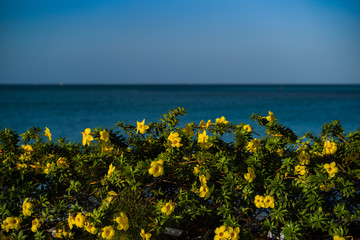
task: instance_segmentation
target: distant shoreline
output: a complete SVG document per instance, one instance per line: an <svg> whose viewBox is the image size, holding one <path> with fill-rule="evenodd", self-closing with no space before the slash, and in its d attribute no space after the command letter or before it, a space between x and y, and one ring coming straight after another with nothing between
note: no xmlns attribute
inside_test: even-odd
<svg viewBox="0 0 360 240"><path fill-rule="evenodd" d="M290 86L294 87L313 86L325 87L328 86L360 86L360 83L284 83L226 83L0 83L0 86L257 86L264 87L268 86L272 87L277 86Z"/></svg>

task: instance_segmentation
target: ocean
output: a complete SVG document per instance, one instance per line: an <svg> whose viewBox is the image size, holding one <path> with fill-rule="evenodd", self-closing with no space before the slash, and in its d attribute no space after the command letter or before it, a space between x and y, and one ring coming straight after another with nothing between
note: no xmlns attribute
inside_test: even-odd
<svg viewBox="0 0 360 240"><path fill-rule="evenodd" d="M322 124L339 119L346 133L360 129L360 85L0 85L0 128L10 128L21 134L34 125L43 128L48 127L53 135L53 139L64 137L71 141L81 141L82 137L81 133L86 128L107 127L112 128L118 121L124 121L136 126L136 122L146 119L146 123L157 120L165 113L174 108L184 107L188 114L180 118L183 125L188 122L193 122L197 124L202 120L206 121L210 119L214 121L221 116L234 123L244 123L256 126L249 118L253 112L267 117L269 109L282 124L291 128L297 135L301 136L307 132L320 133Z"/></svg>

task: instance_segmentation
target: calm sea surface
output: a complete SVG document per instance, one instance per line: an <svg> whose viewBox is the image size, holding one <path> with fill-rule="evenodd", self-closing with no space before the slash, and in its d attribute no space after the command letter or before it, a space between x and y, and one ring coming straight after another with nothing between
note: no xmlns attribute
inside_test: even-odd
<svg viewBox="0 0 360 240"><path fill-rule="evenodd" d="M162 114L173 108L184 107L189 114L181 118L183 123L192 121L198 124L202 120L213 120L224 115L227 120L237 123L242 122L256 126L248 117L253 113L258 113L265 116L270 109L282 123L294 130L296 134L301 135L309 131L319 133L323 124L337 119L341 121L346 133L360 129L360 85L280 85L120 85L0 85L0 128L11 128L19 133L24 133L30 126L48 127L53 134L53 138L64 137L72 141L80 141L82 137L81 133L85 128L106 127L112 128L119 120L136 125L136 121L141 121L145 118L147 123L151 121L158 121Z"/></svg>

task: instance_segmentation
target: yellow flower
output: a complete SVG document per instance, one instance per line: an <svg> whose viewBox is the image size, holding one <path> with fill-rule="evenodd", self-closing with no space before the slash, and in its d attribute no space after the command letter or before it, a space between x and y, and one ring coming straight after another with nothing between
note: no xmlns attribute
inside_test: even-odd
<svg viewBox="0 0 360 240"><path fill-rule="evenodd" d="M83 136L83 138L82 142L85 147L86 144L89 145L92 143L90 142L94 140L94 139L91 134L91 130L90 128L86 128L84 132L81 132Z"/></svg>
<svg viewBox="0 0 360 240"><path fill-rule="evenodd" d="M232 227L228 227L227 230L228 231L230 235L229 240L236 240L240 238L239 234L240 232L240 228L238 227L237 226L234 230Z"/></svg>
<svg viewBox="0 0 360 240"><path fill-rule="evenodd" d="M199 133L198 138L198 143L199 143L201 148L206 150L207 149L211 147L213 145L210 143L208 143L208 137L206 132L204 129L203 133Z"/></svg>
<svg viewBox="0 0 360 240"><path fill-rule="evenodd" d="M206 128L206 124L205 124L204 120L201 120L198 127L201 131L202 130L205 128Z"/></svg>
<svg viewBox="0 0 360 240"><path fill-rule="evenodd" d="M264 201L264 197L259 195L256 195L255 198L255 206L258 208L265 207Z"/></svg>
<svg viewBox="0 0 360 240"><path fill-rule="evenodd" d="M270 208L268 207L273 208L274 208L274 198L272 196L268 195L264 198L264 207L266 208Z"/></svg>
<svg viewBox="0 0 360 240"><path fill-rule="evenodd" d="M205 175L201 175L200 177L199 175L199 180L202 186L203 185L207 185L207 181L208 179Z"/></svg>
<svg viewBox="0 0 360 240"><path fill-rule="evenodd" d="M23 214L26 216L31 216L31 213L30 208L34 207L33 206L29 201L29 198L26 198L23 203L22 207L23 211Z"/></svg>
<svg viewBox="0 0 360 240"><path fill-rule="evenodd" d="M20 223L22 222L21 218L17 217L7 217L3 222L1 226L1 228L6 230L6 232L9 232L10 228L11 229L19 230L21 227Z"/></svg>
<svg viewBox="0 0 360 240"><path fill-rule="evenodd" d="M43 168L43 172L46 174L49 174L51 170L55 165L55 163L47 163L44 169Z"/></svg>
<svg viewBox="0 0 360 240"><path fill-rule="evenodd" d="M3 221L1 227L3 230L4 228L6 232L9 232L11 226L10 224L10 220L11 222L13 217L8 217L4 220Z"/></svg>
<svg viewBox="0 0 360 240"><path fill-rule="evenodd" d="M68 168L69 166L66 161L66 158L62 157L58 157L60 158L57 160L57 166L61 168Z"/></svg>
<svg viewBox="0 0 360 240"><path fill-rule="evenodd" d="M110 151L114 150L113 149L113 147L111 147L108 143L104 142L100 142L101 150L103 153Z"/></svg>
<svg viewBox="0 0 360 240"><path fill-rule="evenodd" d="M115 218L114 221L118 223L117 229L120 230L122 230L127 231L129 227L128 219L127 215L123 212L121 212L119 217Z"/></svg>
<svg viewBox="0 0 360 240"><path fill-rule="evenodd" d="M255 152L261 147L261 143L260 139L255 138L247 144L246 149L247 150L250 152Z"/></svg>
<svg viewBox="0 0 360 240"><path fill-rule="evenodd" d="M248 124L246 125L244 125L243 128L245 131L250 132L252 131L252 129L250 125Z"/></svg>
<svg viewBox="0 0 360 240"><path fill-rule="evenodd" d="M107 202L110 203L111 203L114 197L118 195L117 193L113 191L109 191L108 194L107 198L106 199ZM121 182L123 182L122 180Z"/></svg>
<svg viewBox="0 0 360 240"><path fill-rule="evenodd" d="M106 142L110 141L109 140L109 133L105 130L101 131L100 132L100 140L102 140Z"/></svg>
<svg viewBox="0 0 360 240"><path fill-rule="evenodd" d="M199 165L195 166L193 172L195 176L199 171L198 166Z"/></svg>
<svg viewBox="0 0 360 240"><path fill-rule="evenodd" d="M297 156L299 157L297 157L301 165L308 165L310 161L310 155L304 151L303 151Z"/></svg>
<svg viewBox="0 0 360 240"><path fill-rule="evenodd" d="M74 224L75 224L75 218L73 214L69 212L68 223L70 229L72 229Z"/></svg>
<svg viewBox="0 0 360 240"><path fill-rule="evenodd" d="M210 121L212 120L208 120L206 124L205 124L204 120L201 120L200 124L199 122L199 130L203 130L205 129L209 130L210 126L215 125Z"/></svg>
<svg viewBox="0 0 360 240"><path fill-rule="evenodd" d="M38 230L39 227L40 229L41 225L41 224L38 218L36 218L32 221L32 225L31 230L33 232L37 232Z"/></svg>
<svg viewBox="0 0 360 240"><path fill-rule="evenodd" d="M171 199L170 201L165 204L161 209L161 212L165 214L167 216L171 214L174 210L175 209L175 205L172 201Z"/></svg>
<svg viewBox="0 0 360 240"><path fill-rule="evenodd" d="M71 234L73 233L65 231L65 229L63 228L57 228L55 232L56 237L58 238L67 237L65 238L69 238L73 235Z"/></svg>
<svg viewBox="0 0 360 240"><path fill-rule="evenodd" d="M214 240L226 240L230 238L231 236L229 232L227 231L226 226L223 225L215 229L215 231L214 231L216 235L214 236Z"/></svg>
<svg viewBox="0 0 360 240"><path fill-rule="evenodd" d="M44 134L48 139L48 141L51 141L52 140L51 136L53 135L49 132L51 131L46 127L45 126L46 131L45 129Z"/></svg>
<svg viewBox="0 0 360 240"><path fill-rule="evenodd" d="M112 226L108 226L103 228L102 229L102 235L101 233L102 238L109 240L113 238L115 234L115 231L113 227Z"/></svg>
<svg viewBox="0 0 360 240"><path fill-rule="evenodd" d="M207 185L202 185L200 188L200 192L199 196L202 198L208 198L210 195L210 190Z"/></svg>
<svg viewBox="0 0 360 240"><path fill-rule="evenodd" d="M253 181L256 177L255 173L253 169L248 167L248 173L244 174L244 178L250 183L253 182Z"/></svg>
<svg viewBox="0 0 360 240"><path fill-rule="evenodd" d="M36 164L30 164L30 167L34 169L35 174L37 174L41 173L41 170L42 168L39 162L34 163Z"/></svg>
<svg viewBox="0 0 360 240"><path fill-rule="evenodd" d="M209 126L215 125L210 121L212 120L208 120L206 124L206 128L207 130L211 127Z"/></svg>
<svg viewBox="0 0 360 240"><path fill-rule="evenodd" d="M206 132L204 129L203 133L199 133L198 138L198 143L204 143L208 142L208 137Z"/></svg>
<svg viewBox="0 0 360 240"><path fill-rule="evenodd" d="M331 189L335 187L335 183L331 182L332 183L327 183L324 185L325 184L320 185L320 190L323 191L327 192L331 190Z"/></svg>
<svg viewBox="0 0 360 240"><path fill-rule="evenodd" d="M141 134L145 134L146 130L150 128L149 127L148 125L145 125L145 120L144 118L142 122L138 122L137 120L137 133L140 131Z"/></svg>
<svg viewBox="0 0 360 240"><path fill-rule="evenodd" d="M142 240L149 240L151 236L151 234L149 233L145 233L145 230L143 229L141 229L140 235L142 238Z"/></svg>
<svg viewBox="0 0 360 240"><path fill-rule="evenodd" d="M83 228L84 226L85 221L86 219L84 215L80 212L76 215L75 220L75 225L79 228Z"/></svg>
<svg viewBox="0 0 360 240"><path fill-rule="evenodd" d="M180 144L181 138L180 136L179 138L179 133L177 133L171 132L168 138L169 142L170 140L172 144L170 145L173 147L178 147L178 148L183 144Z"/></svg>
<svg viewBox="0 0 360 240"><path fill-rule="evenodd" d="M323 154L326 155L334 154L337 150L337 146L335 142L325 141L324 145Z"/></svg>
<svg viewBox="0 0 360 240"><path fill-rule="evenodd" d="M305 166L302 166L298 165L296 166L295 167L295 174L300 175L304 175L308 173L308 171Z"/></svg>
<svg viewBox="0 0 360 240"><path fill-rule="evenodd" d="M10 239L10 236L7 236L2 233L4 232L0 232L0 240L10 240L13 238L11 237Z"/></svg>
<svg viewBox="0 0 360 240"><path fill-rule="evenodd" d="M276 151L279 156L282 157L284 153L283 149L277 149L277 151Z"/></svg>
<svg viewBox="0 0 360 240"><path fill-rule="evenodd" d="M31 145L22 145L21 147L25 152L25 154L28 154L34 151Z"/></svg>
<svg viewBox="0 0 360 240"><path fill-rule="evenodd" d="M97 229L95 228L94 223L85 222L85 230L90 233L92 234L96 234L97 233Z"/></svg>
<svg viewBox="0 0 360 240"><path fill-rule="evenodd" d="M263 117L267 119L267 121L272 122L276 120L275 115L274 117L273 112L269 111L268 112L269 115L267 117Z"/></svg>
<svg viewBox="0 0 360 240"><path fill-rule="evenodd" d="M164 160L157 160L159 161L155 161L151 162L150 169L148 170L149 174L155 176L153 177L157 177L160 176L164 174L163 161Z"/></svg>
<svg viewBox="0 0 360 240"><path fill-rule="evenodd" d="M225 117L223 116L220 118L216 118L216 124L228 124L229 122L230 121L226 121Z"/></svg>
<svg viewBox="0 0 360 240"><path fill-rule="evenodd" d="M115 170L115 166L112 165L112 162L109 166L107 178L108 176L108 179Z"/></svg>
<svg viewBox="0 0 360 240"><path fill-rule="evenodd" d="M329 163L331 164L324 164L324 167L328 173L330 177L334 177L337 172L338 172L338 168L336 167L336 163L334 162Z"/></svg>
<svg viewBox="0 0 360 240"><path fill-rule="evenodd" d="M337 235L335 235L334 237L333 235L333 240L345 240L345 238L343 237L341 237Z"/></svg>
<svg viewBox="0 0 360 240"><path fill-rule="evenodd" d="M360 153L356 152L352 152L350 155L345 158L345 160L350 161L348 160L352 161L356 161L360 156Z"/></svg>

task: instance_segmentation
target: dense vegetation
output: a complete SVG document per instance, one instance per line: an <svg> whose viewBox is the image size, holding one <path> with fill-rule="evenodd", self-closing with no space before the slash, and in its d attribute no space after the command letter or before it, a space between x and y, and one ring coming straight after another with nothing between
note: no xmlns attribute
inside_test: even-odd
<svg viewBox="0 0 360 240"><path fill-rule="evenodd" d="M255 113L250 117L260 128L254 132L255 126L230 123L223 117L207 122L180 124L179 118L187 112L180 107L163 115L159 122L146 123L145 119L134 126L120 121L113 129L106 128L84 129L82 143L70 142L64 138L52 140L50 130L34 127L19 136L15 131L4 128L0 133L0 239L46 239L57 238L92 239L178 239L171 232L178 230L181 239L193 239L201 235L205 239L263 239L267 236L283 236L287 239L320 239L326 235L334 239L350 239L359 234L360 216L360 130L346 134L338 121L325 124L319 136L310 132L299 138L291 129L281 125L271 111L265 118Z"/></svg>

